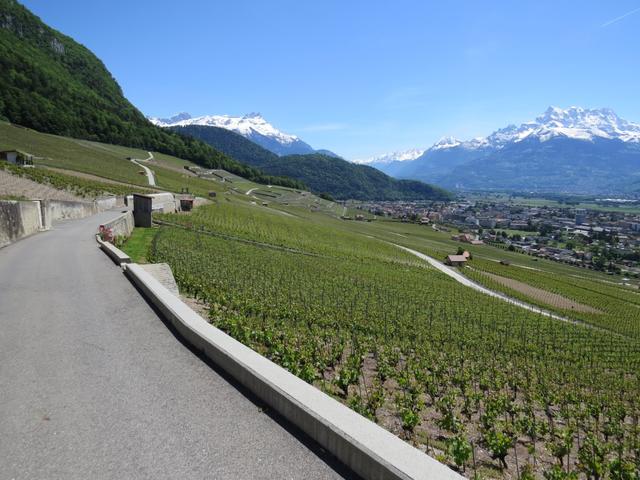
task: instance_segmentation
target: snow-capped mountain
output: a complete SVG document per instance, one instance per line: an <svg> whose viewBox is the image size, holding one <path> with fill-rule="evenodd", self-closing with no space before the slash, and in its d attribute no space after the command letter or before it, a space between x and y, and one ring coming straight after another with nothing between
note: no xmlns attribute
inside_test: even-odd
<svg viewBox="0 0 640 480"><path fill-rule="evenodd" d="M195 125L217 127L233 131L251 140L270 151L279 155L294 154L304 154L316 152L313 148L296 136L285 133L277 129L263 118L260 113L252 113L239 117L224 115L209 115L193 117L187 113L182 113L168 119L152 118L148 119L156 125L163 127L177 127Z"/></svg>
<svg viewBox="0 0 640 480"><path fill-rule="evenodd" d="M544 113L531 122L522 123L519 127L512 125L495 132L487 138L489 144L496 147L500 147L511 142L517 142L534 136L543 142L556 137L563 137L580 140L587 140L591 141L596 138L617 139L625 142L629 141L636 142L640 141L640 125L626 121L617 116L613 110L605 108L601 109L586 109L576 106L565 109L550 106Z"/></svg>
<svg viewBox="0 0 640 480"><path fill-rule="evenodd" d="M433 150L439 150L443 149L452 148L461 145L463 142L452 136L443 137L433 145L430 149Z"/></svg>
<svg viewBox="0 0 640 480"><path fill-rule="evenodd" d="M621 175L633 176L622 180L628 181L640 177L640 124L621 119L612 109L587 109L579 107L560 108L550 107L534 120L500 129L487 136L463 141L448 136L440 140L414 160L403 162L374 162L370 164L393 176L433 182L449 188L542 189L591 193L604 187L610 191L621 188ZM637 187L640 191L640 180L633 180L637 182Z"/></svg>
<svg viewBox="0 0 640 480"><path fill-rule="evenodd" d="M415 160L425 152L425 149L416 148L418 149L413 149L398 151L364 159L353 160L353 163L369 165L372 164L387 164L393 162L398 162Z"/></svg>
<svg viewBox="0 0 640 480"><path fill-rule="evenodd" d="M601 109L587 109L573 106L566 109L555 107L550 107L533 121L523 123L519 126L511 125L496 131L486 137L481 137L462 142L452 137L446 137L432 146L430 150L434 150L461 146L466 149L493 148L501 148L510 143L518 142L528 138L536 138L542 142L558 137L591 141L596 138L617 139L626 142L640 142L640 124L633 123L620 118L613 110L605 108Z"/></svg>
<svg viewBox="0 0 640 480"><path fill-rule="evenodd" d="M149 120L154 124L158 126L171 126L176 124L181 121L188 120L192 118L190 114L186 112L181 112L169 118L162 118L148 117Z"/></svg>

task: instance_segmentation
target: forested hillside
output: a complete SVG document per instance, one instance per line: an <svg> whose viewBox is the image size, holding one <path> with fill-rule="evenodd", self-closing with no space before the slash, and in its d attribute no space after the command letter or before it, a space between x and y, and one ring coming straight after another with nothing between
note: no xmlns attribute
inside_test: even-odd
<svg viewBox="0 0 640 480"><path fill-rule="evenodd" d="M237 160L258 168L267 174L290 177L306 184L315 193L326 193L337 199L384 200L399 200L426 199L441 200L450 198L449 193L436 187L416 181L393 179L375 168L354 164L333 156L318 153L314 154L279 156L267 150L238 134L222 128L207 126L194 126L174 127L175 131L196 137Z"/></svg>
<svg viewBox="0 0 640 480"><path fill-rule="evenodd" d="M446 191L434 186L417 181L407 180L397 180L372 167L354 164L344 160L320 154L310 154L308 155L292 155L276 158L258 166L263 170L273 175L284 175L304 182L315 192L327 193L337 199L386 200L412 200L416 199L449 200L452 196Z"/></svg>
<svg viewBox="0 0 640 480"><path fill-rule="evenodd" d="M229 130L219 127L196 125L191 125L187 126L173 127L169 129L181 134L197 138L238 161L254 166L258 166L279 158L276 154L268 150L239 134Z"/></svg>
<svg viewBox="0 0 640 480"><path fill-rule="evenodd" d="M152 125L124 96L120 87L101 61L89 50L72 39L49 27L27 9L14 0L0 0L0 70L2 74L0 85L0 118L43 132L157 151L188 159L207 167L222 168L252 180L299 187L297 182L271 178L252 168L244 166L199 140L179 135Z"/></svg>

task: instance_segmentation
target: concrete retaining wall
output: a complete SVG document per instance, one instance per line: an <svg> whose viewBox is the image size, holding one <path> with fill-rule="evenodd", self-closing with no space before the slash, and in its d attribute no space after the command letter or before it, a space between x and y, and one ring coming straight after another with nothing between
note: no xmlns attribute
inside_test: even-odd
<svg viewBox="0 0 640 480"><path fill-rule="evenodd" d="M463 477L337 401L252 350L211 325L166 289L138 264L124 265L126 275L173 325L183 338L212 361L231 375L281 415L307 434L356 473L365 479L385 480L390 479L459 480Z"/></svg>
<svg viewBox="0 0 640 480"><path fill-rule="evenodd" d="M10 244L20 239L37 232L42 228L41 210L39 201L0 201L0 248Z"/></svg>
<svg viewBox="0 0 640 480"><path fill-rule="evenodd" d="M43 219L45 228L50 228L53 221L71 219L80 219L115 207L118 202L115 196L98 199L93 202L65 201L55 200L43 200L42 205Z"/></svg>
<svg viewBox="0 0 640 480"><path fill-rule="evenodd" d="M174 194L166 192L150 194L141 195L152 199L152 212L169 213L173 213L179 210L179 203L174 196ZM133 195L124 196L124 204L128 206L133 206L134 202Z"/></svg>
<svg viewBox="0 0 640 480"><path fill-rule="evenodd" d="M111 229L114 237L121 236L125 237L129 237L133 231L134 227L134 219L132 211L127 211L113 220L104 224L105 229Z"/></svg>
<svg viewBox="0 0 640 480"><path fill-rule="evenodd" d="M95 200L95 204L97 208L101 211L108 210L115 207L120 203L121 204L116 196L109 196L107 197L99 198Z"/></svg>
<svg viewBox="0 0 640 480"><path fill-rule="evenodd" d="M47 222L66 219L77 219L86 217L94 214L100 211L98 207L95 203L52 200L43 200L43 210L47 219Z"/></svg>
<svg viewBox="0 0 640 480"><path fill-rule="evenodd" d="M93 202L87 202L51 200L17 201L0 201L0 248L41 230L51 228L52 222L65 219L77 219L86 217L117 206L117 198L113 196L99 199ZM127 227L127 219L123 220L123 224L117 227L123 231L131 231L133 223L131 216L131 227Z"/></svg>

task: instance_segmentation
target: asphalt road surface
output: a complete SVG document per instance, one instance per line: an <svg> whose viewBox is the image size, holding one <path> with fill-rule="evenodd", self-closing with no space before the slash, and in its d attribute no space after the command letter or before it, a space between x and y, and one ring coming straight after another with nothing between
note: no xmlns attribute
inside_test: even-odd
<svg viewBox="0 0 640 480"><path fill-rule="evenodd" d="M40 233L0 250L0 479L289 479L342 478L351 475L315 444L257 402L187 348L172 333L119 270L96 246L94 235L98 225L117 216L111 211L85 219L57 223L50 232Z"/></svg>

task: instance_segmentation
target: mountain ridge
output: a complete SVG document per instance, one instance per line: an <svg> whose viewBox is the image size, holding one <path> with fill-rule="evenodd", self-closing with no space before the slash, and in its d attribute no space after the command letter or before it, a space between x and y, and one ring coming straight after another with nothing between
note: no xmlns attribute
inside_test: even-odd
<svg viewBox="0 0 640 480"><path fill-rule="evenodd" d="M446 188L501 189L523 189L532 184L539 190L545 178L553 190L575 191L577 184L574 180L554 178L553 170L557 170L555 177L561 177L560 171L571 171L572 162L581 166L583 177L579 183L586 193L603 193L602 188L607 185L611 192L619 190L628 191L628 183L623 177L614 182L609 181L608 177L635 176L640 175L640 156L636 163L627 161L640 153L640 124L623 120L610 108L590 109L575 106L564 109L551 106L533 120L518 125L512 124L497 130L487 136L464 141L451 137L444 137L418 157L409 161L373 162L368 164L398 178L407 178L431 182ZM617 156L624 159L624 170L616 171L614 167ZM543 168L539 160L544 157L545 171L539 172L540 177L536 180L534 167ZM509 163L509 154L512 161L518 159L518 169L512 169ZM557 164L553 165L548 157L554 151ZM572 158L572 149L581 158ZM474 172L473 181L469 179L469 172ZM599 157L587 161L588 156ZM481 178L486 178L487 184L482 183ZM476 168L481 162L483 169Z"/></svg>
<svg viewBox="0 0 640 480"><path fill-rule="evenodd" d="M439 188L416 181L397 180L374 168L363 165L357 165L337 157L320 153L288 155L279 156L237 133L223 128L203 125L185 125L171 128L183 134L198 138L235 159L242 161L271 175L284 175L308 185L315 193L326 193L337 199L384 200L446 200L451 198L450 194Z"/></svg>
<svg viewBox="0 0 640 480"><path fill-rule="evenodd" d="M239 117L230 115L204 115L193 118L188 112L183 112L168 118L147 117L153 124L165 128L170 128L192 126L206 126L223 128L239 134L268 150L278 155L301 154L315 153L316 152L325 153L338 157L334 153L327 150L316 150L308 144L295 135L284 133L265 120L260 113L252 112Z"/></svg>

